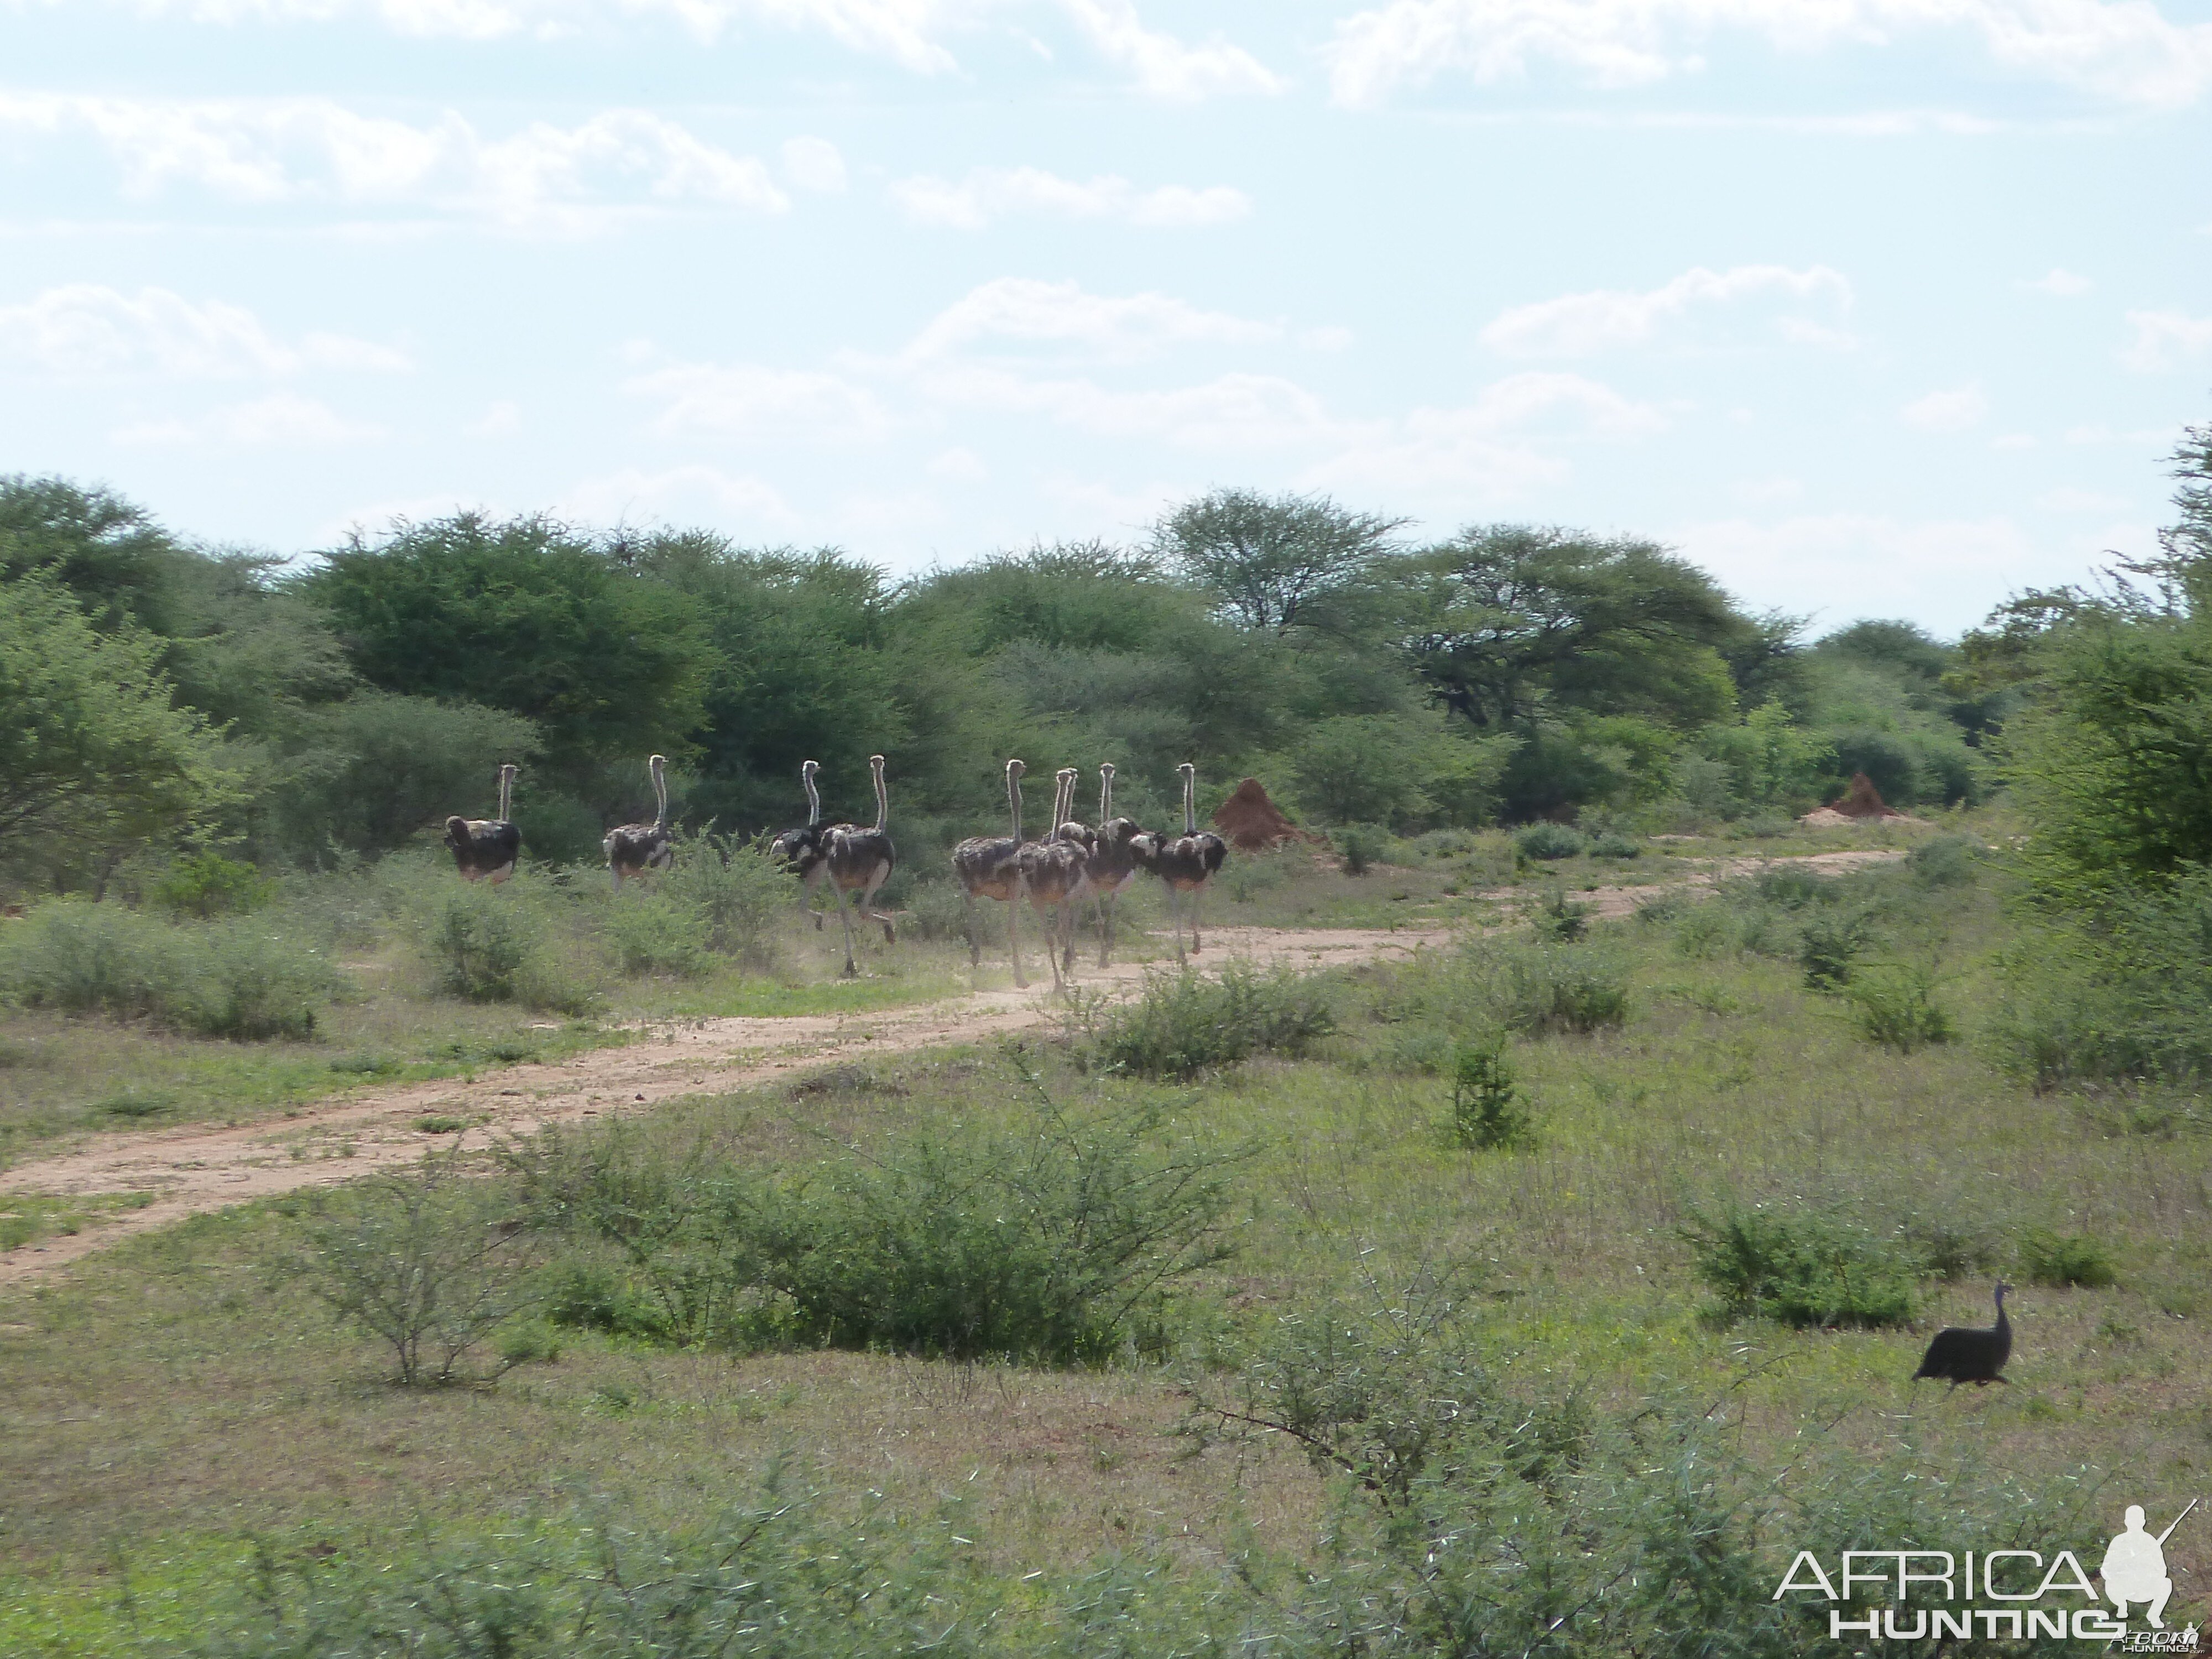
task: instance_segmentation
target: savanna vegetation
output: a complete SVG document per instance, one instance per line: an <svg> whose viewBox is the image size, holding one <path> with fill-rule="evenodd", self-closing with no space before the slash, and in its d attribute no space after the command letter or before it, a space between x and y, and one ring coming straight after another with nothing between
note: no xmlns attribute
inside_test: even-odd
<svg viewBox="0 0 2212 1659"><path fill-rule="evenodd" d="M1953 646L1896 623L1858 623L1808 646L1659 548L1480 527L1425 549L1329 503L1220 493L1173 513L1133 551L1057 548L890 588L831 556L742 555L698 537L608 543L464 520L342 550L308 575L240 577L240 605L322 632L292 716L331 731L343 709L514 724L542 789L526 870L496 891L465 888L411 844L275 835L274 779L307 803L313 745L193 703L150 599L102 599L64 560L9 564L24 626L59 629L54 661L137 690L119 703L177 781L126 798L105 861L26 856L27 915L4 924L15 1026L39 1040L322 1058L344 1019L483 1022L474 1041L605 1041L611 1014L816 1005L829 958L749 832L787 819L798 761L822 758L842 787L896 755L894 811L917 846L989 823L995 759L1104 746L1156 789L1187 754L1219 788L1246 769L1336 844L1231 860L1215 901L1232 920L1457 923L1404 962L1316 972L1158 970L1121 1000L1077 994L1059 1025L1020 1041L841 1065L623 1119L463 1145L410 1170L203 1218L135 1239L0 1304L0 1648L27 1654L423 1655L1746 1655L1807 1651L1826 1637L1826 1605L1776 1599L1798 1550L2071 1548L2093 1565L2127 1503L2159 1527L2194 1494L2212 1447L2200 1382L2212 1353L2205 1106L2212 428L2179 454L2179 514L2157 560L2099 586L2021 596ZM645 745L681 757L696 843L645 893L611 891L562 836L632 814ZM532 639L586 641L635 628L630 701L599 708L544 664L528 709L500 705L506 680L430 649L437 621L529 658ZM966 980L954 913L917 883L903 894L912 939L837 996L868 1000ZM1948 1392L1907 1382L1937 1324L1985 1324L2001 1274L2016 1327L2005 1386ZM1791 816L1863 770L1917 827L1800 827ZM2182 1592L2208 1559L2186 1525L2166 1547ZM1998 1637L1885 1644L1885 1651L2024 1650ZM16 494L96 517L94 498L34 483ZM1890 856L1819 867L1796 854L1844 847ZM626 726L654 697L691 723ZM496 745L471 756L465 787L487 788ZM167 845L143 827L189 794ZM49 1224L26 1198L0 1225Z"/></svg>

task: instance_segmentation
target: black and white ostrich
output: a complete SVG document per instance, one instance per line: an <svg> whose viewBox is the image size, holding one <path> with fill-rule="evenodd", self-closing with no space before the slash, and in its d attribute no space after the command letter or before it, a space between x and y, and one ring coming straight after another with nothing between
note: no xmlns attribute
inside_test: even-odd
<svg viewBox="0 0 2212 1659"><path fill-rule="evenodd" d="M1182 835L1174 838L1158 832L1143 832L1131 842L1137 864L1164 881L1169 889L1170 908L1175 923L1178 963L1186 963L1182 934L1181 896L1187 892L1191 897L1191 954L1200 952L1200 902L1205 885L1225 862L1227 847L1221 836L1198 830L1195 811L1194 765L1187 762L1177 768L1182 781L1185 824Z"/></svg>
<svg viewBox="0 0 2212 1659"><path fill-rule="evenodd" d="M980 946L975 930L975 901L981 896L1006 902L1007 908L1010 955L1016 986L1025 988L1028 982L1023 971L1018 948L1018 909L1023 887L1019 855L1024 847L1019 781L1026 764L1016 757L1006 762L1006 782L1012 833L1007 836L979 836L963 840L952 849L951 862L963 887L971 967L980 966Z"/></svg>
<svg viewBox="0 0 2212 1659"><path fill-rule="evenodd" d="M887 943L896 943L896 922L890 915L871 908L876 893L896 866L896 848L887 832L888 810L884 756L869 757L878 807L877 822L872 830L840 823L819 832L820 855L838 904L845 942L845 975L851 977L858 973L854 956L852 921L847 902L848 894L858 893L857 908L881 926Z"/></svg>
<svg viewBox="0 0 2212 1659"><path fill-rule="evenodd" d="M1999 1280L1995 1286L1996 1322L1993 1328L1948 1328L1936 1332L1913 1379L1948 1379L1954 1390L1961 1382L1982 1385L2006 1381L2000 1374L2010 1355L2012 1335L2002 1299L2011 1286Z"/></svg>
<svg viewBox="0 0 2212 1659"><path fill-rule="evenodd" d="M656 818L652 823L632 823L611 830L603 839L603 845L617 891L626 878L668 868L673 861L674 846L670 825L664 757L656 753L649 757L648 765L656 796Z"/></svg>
<svg viewBox="0 0 2212 1659"><path fill-rule="evenodd" d="M817 932L823 928L823 913L811 905L811 896L828 872L823 858L820 796L814 779L820 768L819 762L810 759L802 763L802 785L809 803L809 816L806 825L781 831L770 844L771 855L792 871L799 878L801 913L811 915Z"/></svg>
<svg viewBox="0 0 2212 1659"><path fill-rule="evenodd" d="M1098 966L1109 966L1116 899L1120 891L1134 878L1138 870L1133 842L1143 831L1133 820L1113 815L1112 788L1115 768L1112 763L1101 763L1099 769L1101 783L1099 819L1094 829L1086 868L1090 890L1097 905L1101 933Z"/></svg>
<svg viewBox="0 0 2212 1659"><path fill-rule="evenodd" d="M1051 829L1043 840L1024 844L1018 855L1024 890L1043 926L1056 991L1072 980L1073 917L1077 906L1088 891L1086 872L1090 833L1086 826L1070 821L1077 769L1066 767L1059 771Z"/></svg>
<svg viewBox="0 0 2212 1659"><path fill-rule="evenodd" d="M456 815L447 819L445 841L453 851L460 876L469 881L485 880L496 885L514 872L521 840L520 830L510 819L511 787L519 769L514 763L502 764L498 774L498 813L494 820L468 820Z"/></svg>

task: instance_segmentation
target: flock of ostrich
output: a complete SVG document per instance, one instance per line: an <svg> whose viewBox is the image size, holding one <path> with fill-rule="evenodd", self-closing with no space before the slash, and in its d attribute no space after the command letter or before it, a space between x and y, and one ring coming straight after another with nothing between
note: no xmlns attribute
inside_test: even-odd
<svg viewBox="0 0 2212 1659"><path fill-rule="evenodd" d="M969 837L954 848L951 861L963 890L971 966L981 966L975 902L981 896L1006 903L1010 958L1017 987L1029 985L1021 958L1018 915L1024 902L1036 912L1056 992L1073 978L1073 929L1079 907L1090 902L1097 910L1102 969L1110 961L1116 897L1140 872L1153 875L1167 887L1178 963L1187 963L1182 909L1188 896L1190 954L1200 951L1200 904L1204 888L1226 860L1224 838L1197 827L1194 765L1179 765L1184 823L1180 835L1147 830L1113 811L1114 764L1101 763L1098 823L1088 825L1073 817L1078 768L1060 769L1051 818L1043 836L1031 841L1024 834L1021 783L1026 763L1010 758L1005 769L1010 834ZM810 811L806 824L783 831L769 843L772 854L800 879L802 903L826 880L836 899L844 935L844 975L855 975L853 910L881 926L887 943L896 943L896 919L872 907L896 863L896 850L890 836L884 756L869 759L878 810L874 826L823 823L816 760L804 762L800 778ZM465 879L499 884L514 872L522 841L509 816L515 765L500 769L498 817L489 821L449 817L445 839ZM647 762L658 809L653 820L611 829L601 842L615 885L670 866L675 857L664 757L655 754Z"/></svg>

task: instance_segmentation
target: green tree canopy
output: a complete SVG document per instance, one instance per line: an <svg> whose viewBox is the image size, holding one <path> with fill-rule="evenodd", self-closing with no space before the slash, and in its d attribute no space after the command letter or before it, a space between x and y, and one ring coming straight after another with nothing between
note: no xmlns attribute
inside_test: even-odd
<svg viewBox="0 0 2212 1659"><path fill-rule="evenodd" d="M104 632L95 628L66 587L52 574L39 573L0 582L0 852L18 866L92 868L130 842L173 836L235 793L236 781L222 763L220 743L196 712L173 706L169 684L158 667L160 642L127 623Z"/></svg>
<svg viewBox="0 0 2212 1659"><path fill-rule="evenodd" d="M171 630L172 577L179 548L144 511L102 488L78 486L58 477L0 477L0 580L45 573L74 594L86 616L103 629L128 622L164 635Z"/></svg>
<svg viewBox="0 0 2212 1659"><path fill-rule="evenodd" d="M1270 495L1243 489L1220 489L1186 503L1159 520L1152 535L1152 550L1165 564L1213 598L1220 616L1237 627L1280 635L1321 619L1330 600L1360 587L1377 559L1391 550L1391 537L1408 520L1352 511L1322 495Z"/></svg>
<svg viewBox="0 0 2212 1659"><path fill-rule="evenodd" d="M700 726L715 656L695 603L672 585L628 568L586 538L543 517L496 521L470 512L424 525L404 525L379 542L356 536L303 580L303 589L328 614L355 667L369 684L388 692L482 704L534 720L543 735L545 763L578 788L590 787L596 768L641 761L648 750L682 751Z"/></svg>

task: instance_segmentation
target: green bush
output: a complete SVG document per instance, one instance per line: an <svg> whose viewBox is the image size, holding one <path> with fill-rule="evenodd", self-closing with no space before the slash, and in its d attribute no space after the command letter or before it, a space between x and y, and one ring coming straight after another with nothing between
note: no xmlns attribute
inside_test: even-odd
<svg viewBox="0 0 2212 1659"><path fill-rule="evenodd" d="M1946 833L1925 840L1908 852L1905 861L1906 869L1915 881L1929 887L1947 887L1970 884L1975 878L1983 848L1975 838L1966 835Z"/></svg>
<svg viewBox="0 0 2212 1659"><path fill-rule="evenodd" d="M1557 943L1572 943L1584 937L1593 907L1568 898L1564 887L1553 886L1548 889L1542 902L1530 917L1533 932L1538 939Z"/></svg>
<svg viewBox="0 0 2212 1659"><path fill-rule="evenodd" d="M1933 977L1924 969L1910 965L1887 964L1854 974L1842 992L1852 1005L1859 1030L1868 1039L1899 1054L1911 1054L1923 1047L1948 1042L1956 1034L1949 1015L1935 1000Z"/></svg>
<svg viewBox="0 0 2212 1659"><path fill-rule="evenodd" d="M529 1007L574 1014L586 1011L594 1000L594 993L578 971L556 922L533 898L534 889L514 881L501 886L455 883L442 884L419 925L422 945L432 966L438 991L474 1002L519 1002Z"/></svg>
<svg viewBox="0 0 2212 1659"><path fill-rule="evenodd" d="M1566 825L1550 822L1540 822L1524 828L1515 837L1516 850L1522 857L1534 860L1557 860L1576 856L1584 852L1589 845L1581 833Z"/></svg>
<svg viewBox="0 0 2212 1659"><path fill-rule="evenodd" d="M916 883L908 900L901 926L902 937L927 941L964 940L968 905L958 883L953 880L929 880ZM1239 860L1230 866L1232 877L1244 872L1254 861ZM1237 890L1232 884L1231 897L1240 899L1249 898L1250 891Z"/></svg>
<svg viewBox="0 0 2212 1659"><path fill-rule="evenodd" d="M695 836L678 831L674 866L656 878L653 890L659 897L696 917L706 950L759 965L768 961L769 929L792 900L793 878L770 857L764 841L748 842L709 832Z"/></svg>
<svg viewBox="0 0 2212 1659"><path fill-rule="evenodd" d="M114 903L60 899L46 904L7 932L0 946L0 985L8 999L24 1006L141 1018L190 1034L248 1040L305 1036L314 1031L319 1012L344 988L336 968L321 954L250 920L173 924Z"/></svg>
<svg viewBox="0 0 2212 1659"><path fill-rule="evenodd" d="M1361 876L1382 860L1390 841L1387 831L1376 826L1363 824L1345 825L1335 831L1334 838L1346 874Z"/></svg>
<svg viewBox="0 0 2212 1659"><path fill-rule="evenodd" d="M1718 1311L1724 1318L1767 1317L1794 1327L1886 1327L1908 1323L1917 1310L1916 1279L1923 1264L1901 1240L1881 1236L1846 1218L1810 1209L1743 1208L1730 1203L1717 1218L1695 1214L1682 1230L1698 1278L1720 1297Z"/></svg>
<svg viewBox="0 0 2212 1659"><path fill-rule="evenodd" d="M1187 1079L1204 1071L1233 1066L1259 1052L1300 1054L1336 1029L1331 988L1318 976L1302 976L1285 969L1264 974L1244 964L1231 963L1216 979L1192 970L1147 972L1142 996L1110 1011L1096 1026L1086 1046L1091 1062L1103 1069L1156 1078Z"/></svg>
<svg viewBox="0 0 2212 1659"><path fill-rule="evenodd" d="M1534 1141L1534 1121L1519 1093L1514 1073L1504 1056L1503 1041L1463 1046L1455 1055L1451 1105L1451 1128L1457 1143L1469 1150L1497 1150L1527 1146Z"/></svg>
<svg viewBox="0 0 2212 1659"><path fill-rule="evenodd" d="M1583 1034L1626 1023L1630 1003L1626 965L1613 953L1593 944L1536 944L1520 946L1484 940L1470 949L1470 957L1479 976L1486 982L1486 999L1499 1022L1511 1029L1537 1034L1562 1031Z"/></svg>
<svg viewBox="0 0 2212 1659"><path fill-rule="evenodd" d="M249 912L261 908L275 896L279 884L261 873L252 864L230 860L210 848L174 860L149 886L146 896L161 908L206 919L222 914Z"/></svg>
<svg viewBox="0 0 2212 1659"><path fill-rule="evenodd" d="M1850 981L1858 957L1878 936L1871 915L1860 911L1832 910L1807 916L1801 924L1797 960L1808 988L1835 991Z"/></svg>
<svg viewBox="0 0 2212 1659"><path fill-rule="evenodd" d="M708 972L714 963L706 918L698 909L683 903L662 890L631 890L616 896L603 921L604 933L624 972L632 975L664 974L690 977Z"/></svg>
<svg viewBox="0 0 2212 1659"><path fill-rule="evenodd" d="M2020 1248L2023 1268L2032 1283L2045 1286L2103 1288L2116 1283L2117 1269L2106 1248L2090 1236L2033 1231L2022 1236Z"/></svg>
<svg viewBox="0 0 2212 1659"><path fill-rule="evenodd" d="M1593 856L1617 860L1632 860L1639 857L1643 849L1642 845L1632 838L1615 831L1607 831L1595 837L1589 848Z"/></svg>
<svg viewBox="0 0 2212 1659"><path fill-rule="evenodd" d="M1073 1119L1042 1100L1026 1121L1005 1130L960 1126L918 1133L866 1158L848 1154L809 1174L773 1182L702 1156L671 1166L617 1133L566 1147L550 1138L524 1179L538 1214L615 1254L569 1263L553 1295L555 1318L686 1346L740 1347L775 1340L974 1358L998 1355L1060 1364L1103 1358L1127 1345L1158 1346L1164 1300L1183 1279L1224 1255L1225 1175L1237 1155L1165 1140L1164 1118L1149 1107Z"/></svg>

